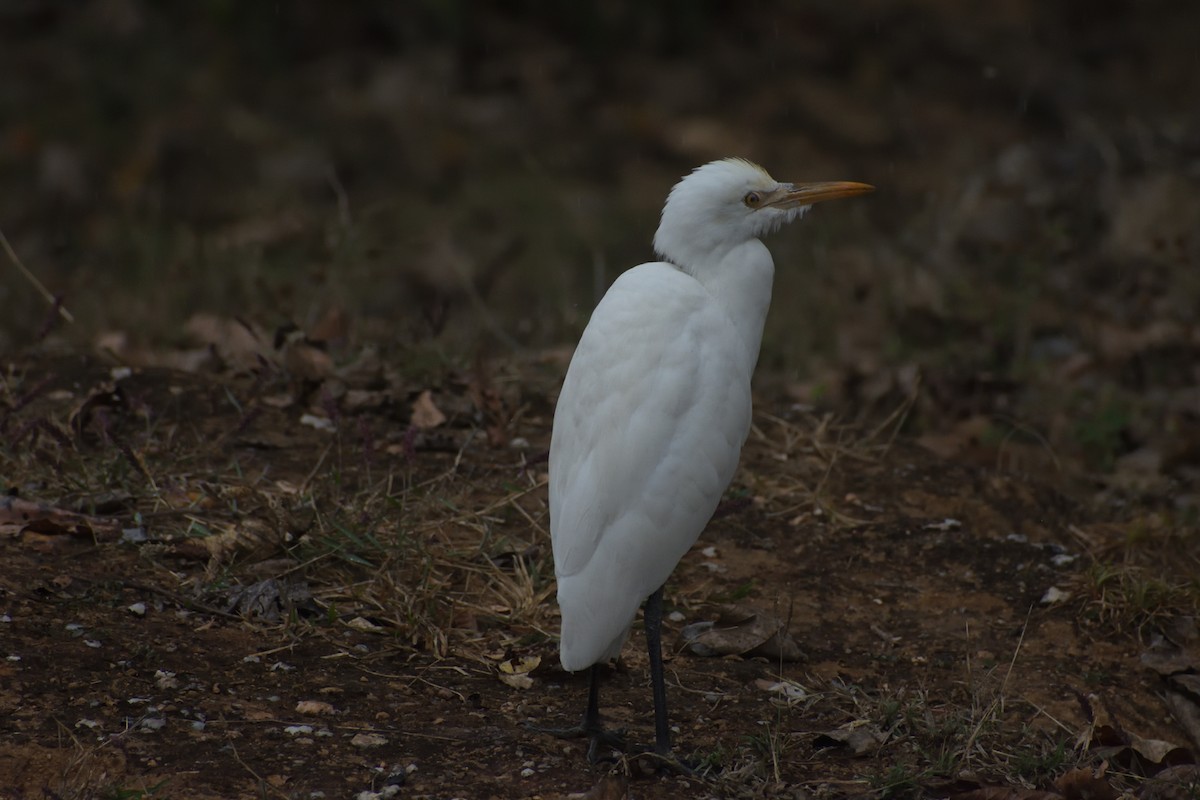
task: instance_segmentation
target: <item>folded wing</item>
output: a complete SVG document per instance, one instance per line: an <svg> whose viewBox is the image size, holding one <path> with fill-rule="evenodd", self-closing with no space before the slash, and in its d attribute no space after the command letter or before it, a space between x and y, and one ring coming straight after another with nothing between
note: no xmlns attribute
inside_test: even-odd
<svg viewBox="0 0 1200 800"><path fill-rule="evenodd" d="M558 402L550 455L550 514L562 627L561 655L564 669L577 670L618 654L640 603L662 584L702 531L734 473L750 422L750 373L739 357L738 336L727 316L695 279L669 264L655 262L634 268L616 281L594 313L572 361Z"/></svg>

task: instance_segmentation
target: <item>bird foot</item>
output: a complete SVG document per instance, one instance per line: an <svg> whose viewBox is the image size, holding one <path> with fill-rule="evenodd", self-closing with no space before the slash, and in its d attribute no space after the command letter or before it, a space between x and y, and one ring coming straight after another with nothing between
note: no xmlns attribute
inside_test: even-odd
<svg viewBox="0 0 1200 800"><path fill-rule="evenodd" d="M624 753L628 748L624 729L611 730L604 728L597 723L584 722L574 726L562 727L541 726L527 723L523 726L529 730L565 739L587 738L589 742L587 756L590 763L595 764L615 760L610 757L600 756L601 748L607 748Z"/></svg>
<svg viewBox="0 0 1200 800"><path fill-rule="evenodd" d="M700 777L696 765L678 757L669 752L663 753L659 752L655 749L646 748L631 759L632 766L640 773L646 777L657 775L674 775L682 777Z"/></svg>

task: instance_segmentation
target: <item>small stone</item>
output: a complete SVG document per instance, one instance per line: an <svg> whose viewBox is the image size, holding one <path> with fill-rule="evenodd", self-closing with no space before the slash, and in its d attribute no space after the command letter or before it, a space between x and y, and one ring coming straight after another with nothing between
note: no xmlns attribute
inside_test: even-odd
<svg viewBox="0 0 1200 800"><path fill-rule="evenodd" d="M1048 605L1064 601L1070 597L1070 593L1051 585L1045 592L1040 601L1041 604Z"/></svg>
<svg viewBox="0 0 1200 800"><path fill-rule="evenodd" d="M295 712L306 715L331 715L336 713L335 708L327 702L310 700L303 700L296 703Z"/></svg>
<svg viewBox="0 0 1200 800"><path fill-rule="evenodd" d="M147 608L144 602L137 602L127 607L127 610L134 615L140 617L145 616Z"/></svg>
<svg viewBox="0 0 1200 800"><path fill-rule="evenodd" d="M132 528L126 528L122 529L121 538L121 542L128 544L141 544L149 540L144 529L140 527L134 527Z"/></svg>
<svg viewBox="0 0 1200 800"><path fill-rule="evenodd" d="M354 746L362 748L371 748L385 745L389 742L384 736L374 733L358 733L351 739L350 743Z"/></svg>

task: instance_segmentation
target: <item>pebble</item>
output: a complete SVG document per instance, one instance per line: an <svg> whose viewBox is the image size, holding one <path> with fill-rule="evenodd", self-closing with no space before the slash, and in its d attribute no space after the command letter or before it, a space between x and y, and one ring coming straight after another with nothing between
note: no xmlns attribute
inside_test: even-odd
<svg viewBox="0 0 1200 800"><path fill-rule="evenodd" d="M1063 601L1070 597L1070 593L1051 585L1046 591L1040 600L1041 604L1048 605Z"/></svg>
<svg viewBox="0 0 1200 800"><path fill-rule="evenodd" d="M363 748L371 748L386 745L388 741L384 736L373 733L358 733L349 741L353 746Z"/></svg>

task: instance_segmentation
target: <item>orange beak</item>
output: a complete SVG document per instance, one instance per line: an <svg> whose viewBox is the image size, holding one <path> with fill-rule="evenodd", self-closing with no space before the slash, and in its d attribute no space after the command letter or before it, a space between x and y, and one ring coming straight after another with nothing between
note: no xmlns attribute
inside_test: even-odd
<svg viewBox="0 0 1200 800"><path fill-rule="evenodd" d="M811 205L815 203L855 196L874 191L875 187L864 183L844 181L820 182L798 184L783 184L776 197L770 199L765 205L782 208L787 208Z"/></svg>

